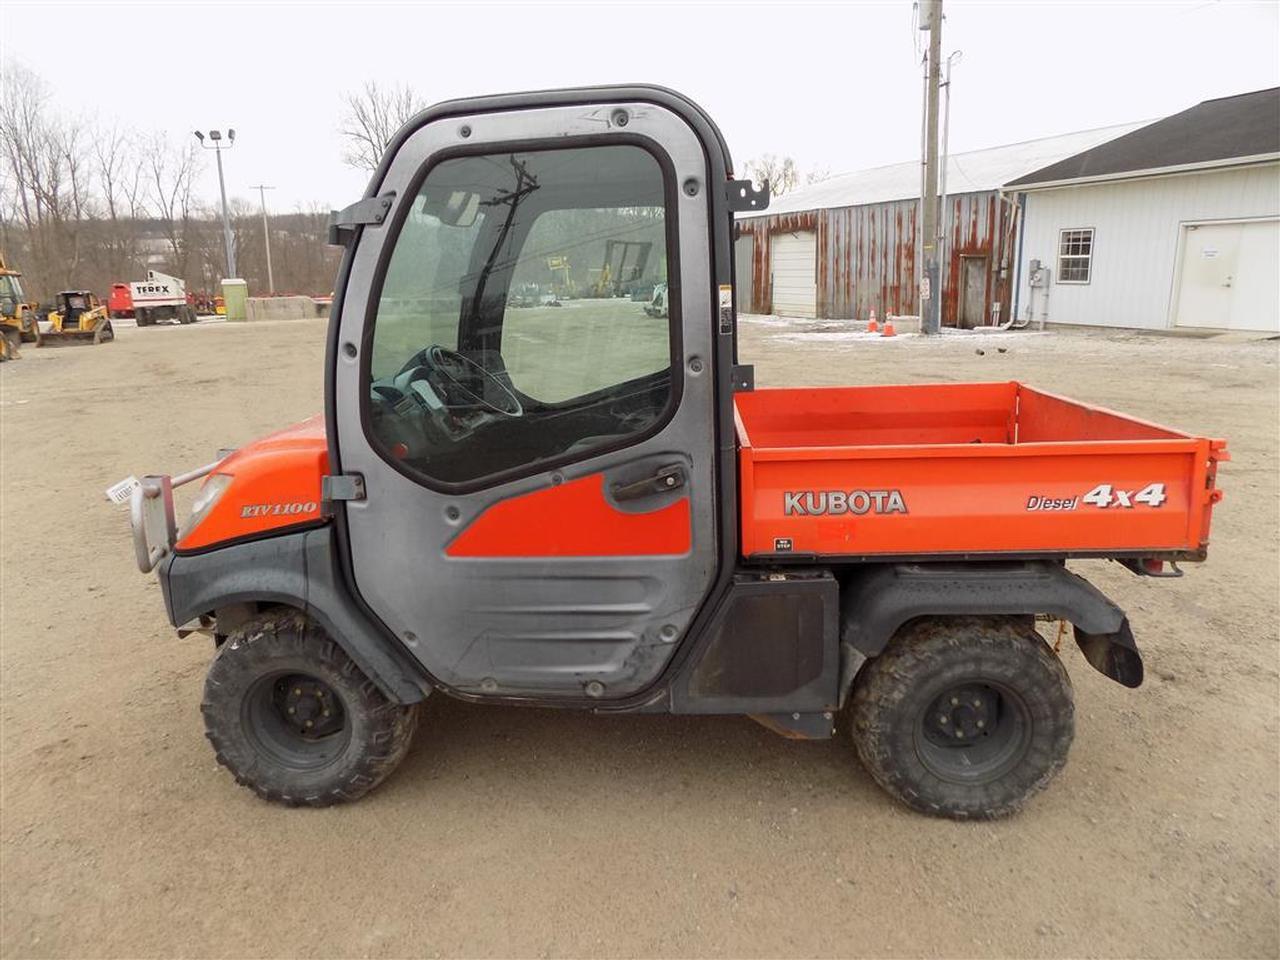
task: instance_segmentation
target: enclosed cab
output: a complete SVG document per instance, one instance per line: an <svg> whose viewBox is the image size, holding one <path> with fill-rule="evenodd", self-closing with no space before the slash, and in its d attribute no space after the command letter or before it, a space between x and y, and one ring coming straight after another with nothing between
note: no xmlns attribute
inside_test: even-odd
<svg viewBox="0 0 1280 960"><path fill-rule="evenodd" d="M1036 623L1067 623L1090 664L1127 687L1142 683L1143 663L1124 611L1066 567L1073 557L1112 557L1142 575L1175 572L1170 562L1204 559L1222 445L1051 396L1019 383L764 390L737 360L731 214L765 207L767 195L734 178L727 148L709 117L683 96L656 87L587 89L449 102L423 112L397 134L362 200L335 217L330 238L345 248L330 321L324 415L251 444L183 476L147 476L131 500L139 566L157 570L170 618L184 632L210 633L217 645L202 712L218 757L241 781L272 800L319 805L359 796L385 778L405 751L424 697L621 712L747 715L791 737L826 737L846 725L867 770L893 795L921 811L959 817L995 817L1015 810L1063 765L1074 730L1073 695L1061 660ZM172 490L202 479L190 517L178 524Z"/></svg>

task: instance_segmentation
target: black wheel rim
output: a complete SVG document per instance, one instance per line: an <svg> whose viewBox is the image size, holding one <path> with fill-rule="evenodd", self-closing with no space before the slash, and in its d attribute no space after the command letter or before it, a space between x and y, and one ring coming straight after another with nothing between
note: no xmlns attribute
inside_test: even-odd
<svg viewBox="0 0 1280 960"><path fill-rule="evenodd" d="M322 768L335 761L344 751L350 739L350 723L341 697L326 683L305 673L275 673L261 678L252 685L243 703L242 724L249 740L264 757L292 770L307 771Z"/></svg>
<svg viewBox="0 0 1280 960"><path fill-rule="evenodd" d="M1019 764L1029 748L1032 732L1031 714L1024 699L1009 687L991 680L977 679L948 687L933 699L917 720L914 739L917 755L928 770L941 779L964 784L985 784L999 779Z"/></svg>

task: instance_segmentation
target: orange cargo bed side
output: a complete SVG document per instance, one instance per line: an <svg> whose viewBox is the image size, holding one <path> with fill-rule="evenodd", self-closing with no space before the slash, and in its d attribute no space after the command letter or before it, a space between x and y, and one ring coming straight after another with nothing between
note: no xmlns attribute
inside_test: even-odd
<svg viewBox="0 0 1280 960"><path fill-rule="evenodd" d="M762 389L737 395L736 406L740 467L742 553L747 556L813 556L859 558L996 555L1117 556L1202 559L1207 548L1211 509L1221 495L1215 486L1217 464L1228 459L1224 441L1193 436L1011 382L831 388Z"/></svg>

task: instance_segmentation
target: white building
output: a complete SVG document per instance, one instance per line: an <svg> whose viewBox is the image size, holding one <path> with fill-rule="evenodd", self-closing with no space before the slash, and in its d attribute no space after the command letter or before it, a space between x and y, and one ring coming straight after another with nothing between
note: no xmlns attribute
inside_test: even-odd
<svg viewBox="0 0 1280 960"><path fill-rule="evenodd" d="M1198 328L1280 332L1280 87L1206 102L1008 182L1003 193L1019 198L1021 218L1013 310L1016 318L1057 323L1153 329Z"/></svg>
<svg viewBox="0 0 1280 960"><path fill-rule="evenodd" d="M880 314L918 314L921 166L918 160L841 174L773 199L764 214L738 214L737 267L738 301L744 312L820 318L867 318L872 309ZM946 326L973 327L1007 319L1012 293L1013 250L1016 243L1012 205L999 191L1008 180L1057 162L1141 127L1133 123L955 154L948 159L945 182L946 198L940 209L944 236L941 321Z"/></svg>

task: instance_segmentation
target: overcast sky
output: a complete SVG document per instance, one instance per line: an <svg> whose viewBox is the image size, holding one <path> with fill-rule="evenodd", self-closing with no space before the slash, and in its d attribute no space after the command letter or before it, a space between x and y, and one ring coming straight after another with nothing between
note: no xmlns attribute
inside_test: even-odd
<svg viewBox="0 0 1280 960"><path fill-rule="evenodd" d="M914 31L912 2L817 4L484 4L459 5L266 3L63 4L0 1L0 58L16 57L45 77L57 107L68 114L187 136L196 128L235 127L237 146L225 157L229 194L249 198L251 184L275 184L270 203L281 211L303 205L343 206L361 195L367 178L341 164L340 95L368 80L410 84L427 100L546 87L641 81L672 86L694 97L718 119L737 163L765 152L794 155L801 167L840 172L918 157L921 91L918 53L926 35ZM1165 115L1206 99L1280 84L1280 3L1209 2L1165 3L982 3L947 0L943 51L964 51L954 74L951 139L954 152ZM212 161L203 176L201 193L210 203L218 196Z"/></svg>

